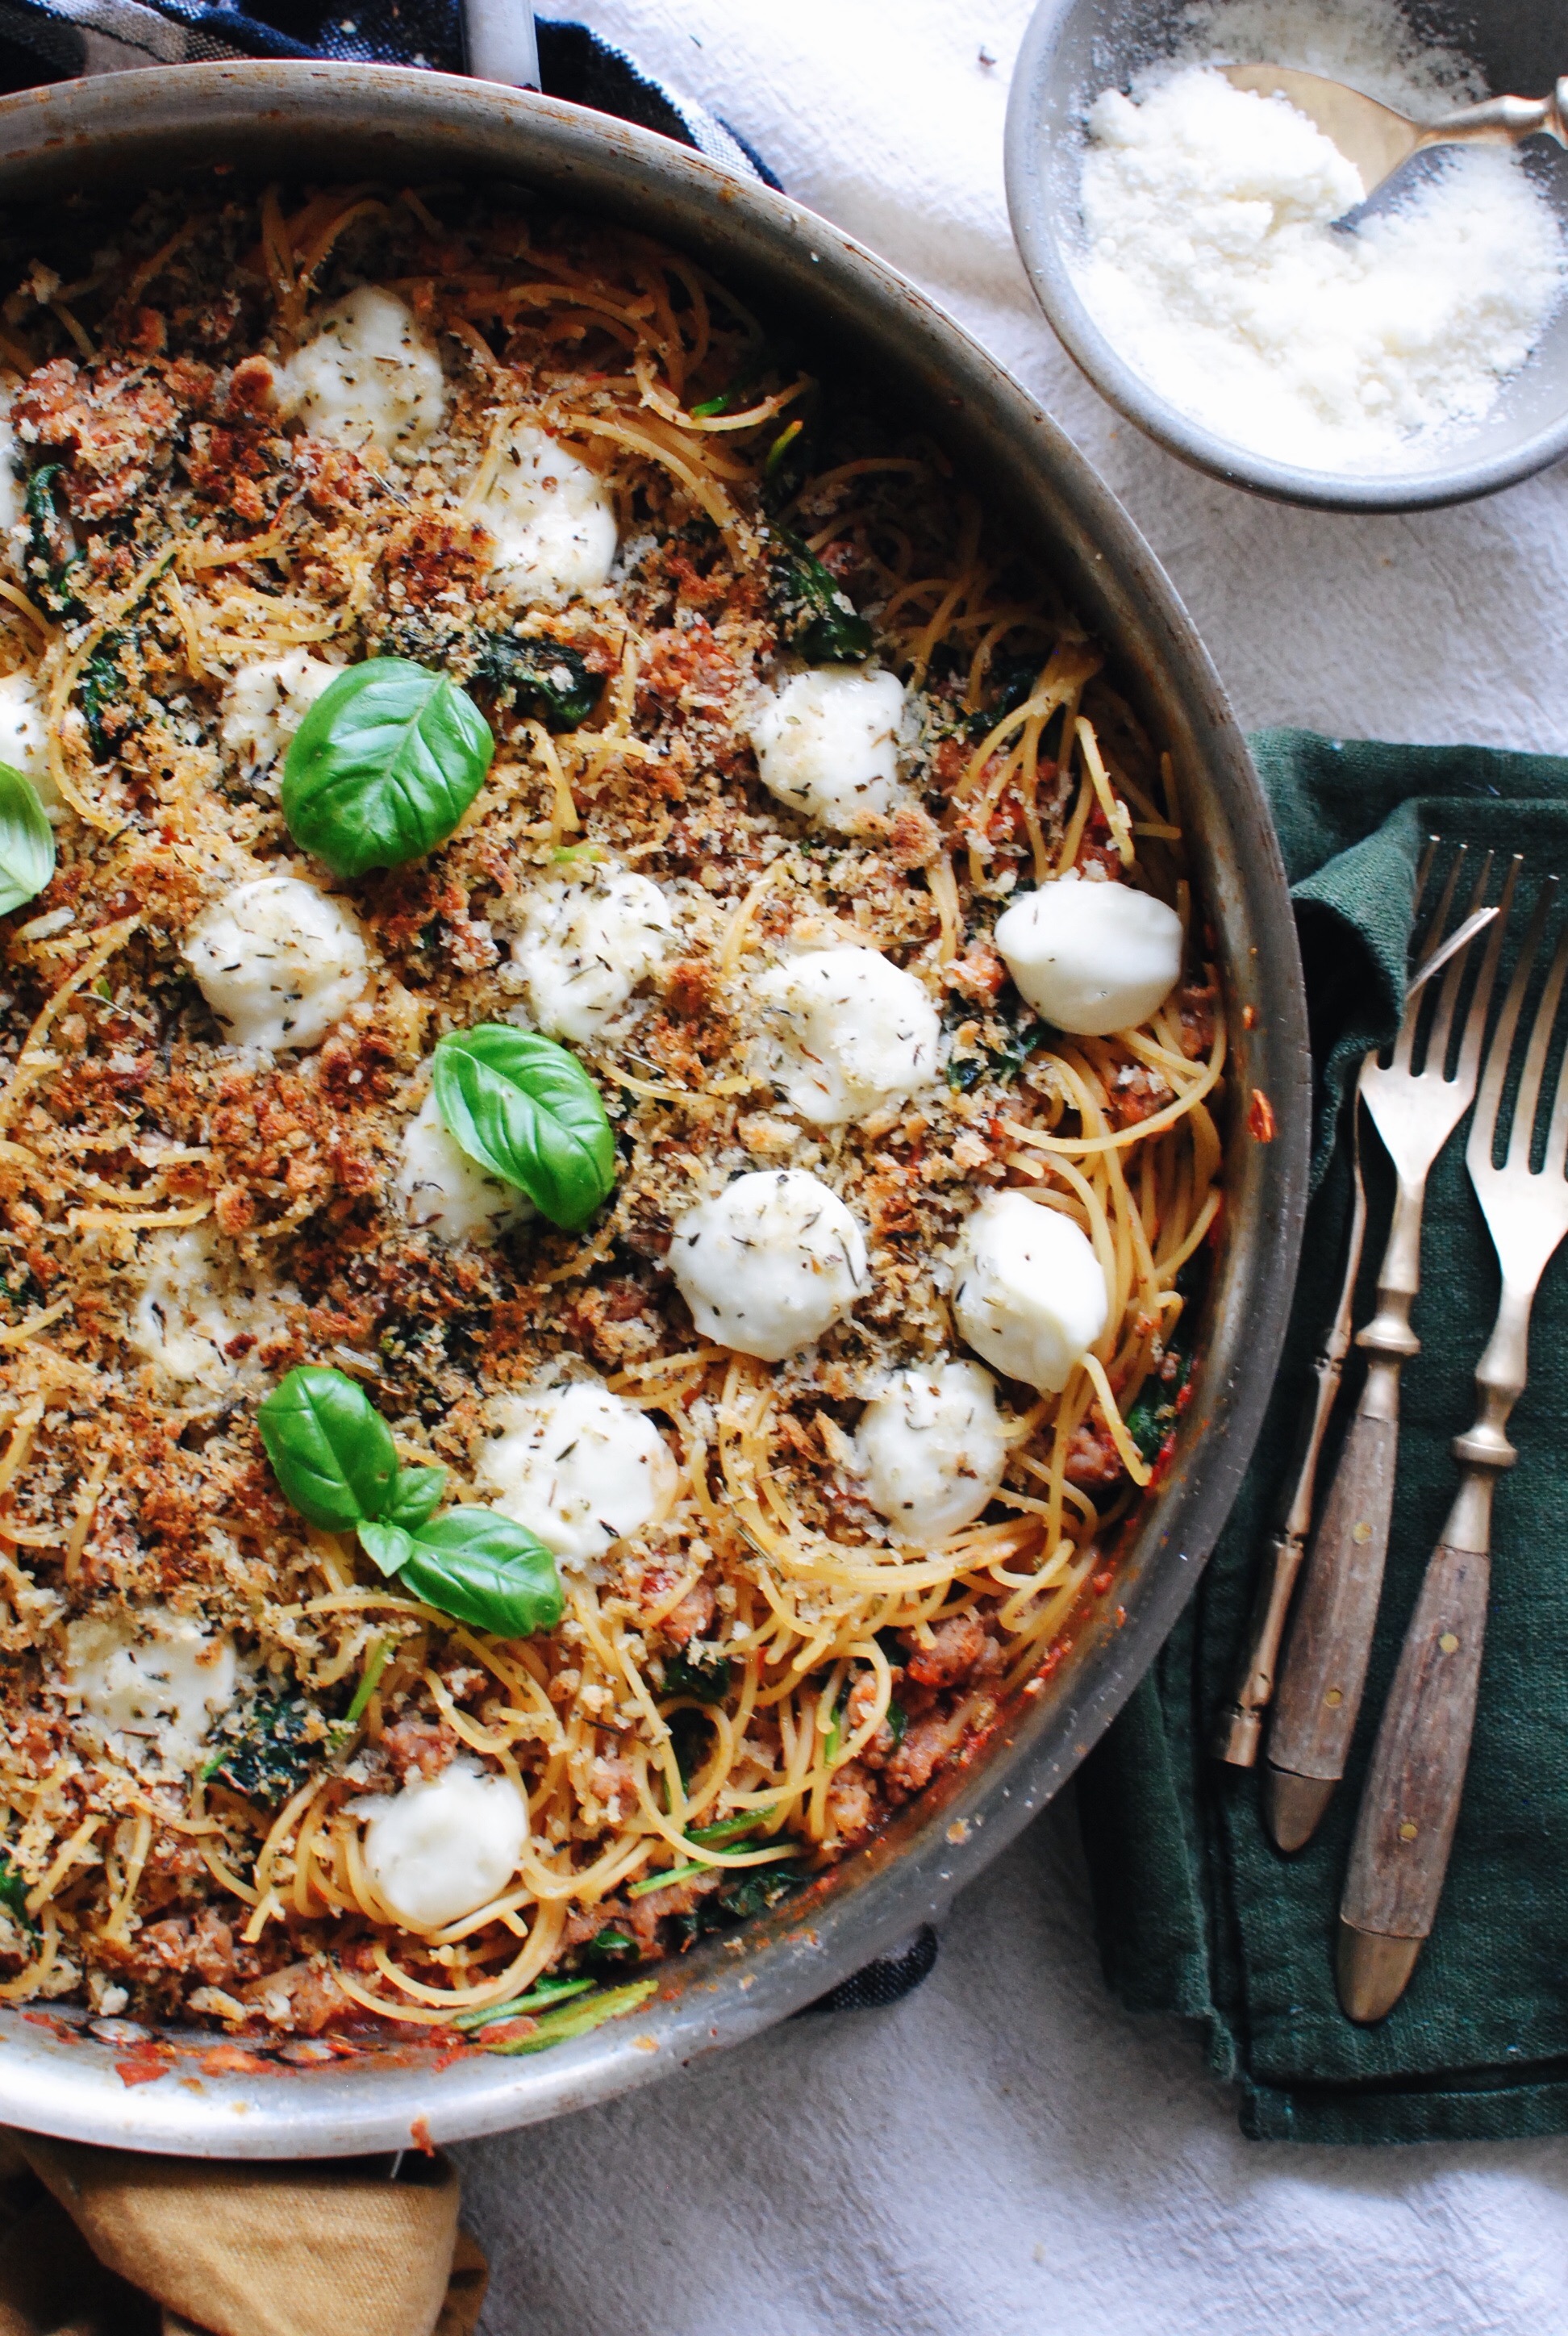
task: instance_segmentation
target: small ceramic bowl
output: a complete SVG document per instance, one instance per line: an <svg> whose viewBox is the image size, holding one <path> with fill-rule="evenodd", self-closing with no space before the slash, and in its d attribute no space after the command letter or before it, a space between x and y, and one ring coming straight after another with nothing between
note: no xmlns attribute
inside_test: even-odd
<svg viewBox="0 0 1568 2336"><path fill-rule="evenodd" d="M1081 232L1078 194L1086 111L1102 89L1125 89L1140 69L1183 46L1184 0L1041 0L1024 39L1011 87L1007 133L1007 183L1013 230L1037 296L1060 339L1091 381L1126 417L1181 459L1227 482L1281 501L1324 509L1366 511L1409 510L1464 501L1515 483L1568 454L1568 301L1563 304L1527 365L1511 378L1486 419L1397 470L1354 473L1304 469L1237 445L1169 403L1106 337L1086 309L1068 264ZM1538 96L1568 67L1568 30L1556 0L1400 0L1426 38L1473 56L1493 92ZM1568 223L1568 152L1537 138L1524 150Z"/></svg>

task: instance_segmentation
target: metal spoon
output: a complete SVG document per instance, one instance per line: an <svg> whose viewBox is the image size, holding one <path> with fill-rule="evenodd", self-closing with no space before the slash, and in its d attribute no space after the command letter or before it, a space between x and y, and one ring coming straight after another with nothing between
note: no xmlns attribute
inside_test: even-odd
<svg viewBox="0 0 1568 2336"><path fill-rule="evenodd" d="M1568 74L1559 79L1552 93L1535 102L1505 95L1455 110L1428 123L1419 123L1349 87L1312 73L1271 64L1241 64L1223 68L1224 77L1240 91L1283 97L1309 118L1359 172L1364 189L1362 202L1335 225L1354 224L1359 211L1415 153L1433 147L1461 144L1514 146L1534 134L1544 133L1568 148Z"/></svg>

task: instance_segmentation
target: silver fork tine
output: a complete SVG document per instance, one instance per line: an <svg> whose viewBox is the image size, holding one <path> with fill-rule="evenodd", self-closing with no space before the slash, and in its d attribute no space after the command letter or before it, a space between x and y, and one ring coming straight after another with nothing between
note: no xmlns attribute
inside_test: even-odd
<svg viewBox="0 0 1568 2336"><path fill-rule="evenodd" d="M1458 848L1427 928L1423 956L1440 944L1447 930L1450 912L1468 847L1462 843ZM1393 1068L1403 1070L1408 1067L1420 1015L1427 1001L1422 992L1407 993L1392 1058ZM1417 915L1437 849L1437 839L1431 838L1417 869L1413 905Z"/></svg>
<svg viewBox="0 0 1568 2336"><path fill-rule="evenodd" d="M1526 930L1515 969L1501 1010L1484 1067L1466 1148L1473 1173L1483 1173L1492 1166L1496 1123L1516 1027L1552 890L1544 884ZM1491 961L1498 935L1495 928L1486 959Z"/></svg>
<svg viewBox="0 0 1568 2336"><path fill-rule="evenodd" d="M1508 1167L1526 1166L1531 1153L1541 1086L1563 980L1563 950L1560 943L1550 968L1531 1034L1514 1109L1507 1154ZM1556 896L1555 880L1544 888L1531 928L1531 956Z"/></svg>
<svg viewBox="0 0 1568 2336"><path fill-rule="evenodd" d="M1568 1173L1568 1048L1565 1048L1559 1074L1553 1113L1548 1131L1543 1165L1544 1173ZM1568 927L1559 946L1559 959L1568 959Z"/></svg>
<svg viewBox="0 0 1568 2336"><path fill-rule="evenodd" d="M1442 1076L1446 1074L1451 1026L1464 971L1463 959L1456 957L1445 976L1427 1041L1426 1062ZM1482 906L1490 880L1494 855L1489 851L1485 856L1467 913L1473 913ZM1485 983L1485 967L1482 985L1478 985L1478 996Z"/></svg>
<svg viewBox="0 0 1568 2336"><path fill-rule="evenodd" d="M1460 1047L1456 1073L1459 1083L1475 1080L1485 1033L1488 1009L1517 881L1524 861L1516 854L1510 862L1504 882L1496 917L1491 928Z"/></svg>

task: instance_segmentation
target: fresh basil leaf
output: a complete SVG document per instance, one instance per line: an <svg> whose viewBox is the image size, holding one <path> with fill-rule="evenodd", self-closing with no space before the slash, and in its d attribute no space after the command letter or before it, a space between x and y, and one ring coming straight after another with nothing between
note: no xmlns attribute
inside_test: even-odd
<svg viewBox="0 0 1568 2336"><path fill-rule="evenodd" d="M517 637L507 633L480 633L475 676L514 702L524 711L537 713L551 730L574 730L595 710L604 685L578 650L546 638Z"/></svg>
<svg viewBox="0 0 1568 2336"><path fill-rule="evenodd" d="M55 867L56 852L54 832L34 786L23 774L0 762L0 914L6 913L36 897L50 881Z"/></svg>
<svg viewBox="0 0 1568 2336"><path fill-rule="evenodd" d="M615 1141L598 1088L575 1057L553 1041L507 1024L482 1024L466 1031L449 1033L439 1041L433 1056L433 1085L441 1119L463 1153L502 1180L521 1190L550 1222L570 1231L585 1224L614 1188Z"/></svg>
<svg viewBox="0 0 1568 2336"><path fill-rule="evenodd" d="M494 750L490 726L471 698L446 676L398 658L369 659L343 672L312 705L287 752L281 794L283 815L295 840L343 878L354 879L376 867L395 867L429 852L451 835L484 781Z"/></svg>
<svg viewBox="0 0 1568 2336"><path fill-rule="evenodd" d="M413 1533L400 1525L367 1520L359 1523L356 1529L359 1542L385 1577L391 1578L402 1570L414 1553L414 1541Z"/></svg>
<svg viewBox="0 0 1568 2336"><path fill-rule="evenodd" d="M492 1510L460 1505L428 1522L414 1535L395 1526L365 1523L359 1527L359 1540L384 1574L397 1576L401 1586L437 1611L502 1638L521 1638L552 1627L560 1621L565 1601L553 1553L530 1532Z"/></svg>
<svg viewBox="0 0 1568 2336"><path fill-rule="evenodd" d="M413 1533L424 1523L438 1506L443 1494L447 1472L443 1467L401 1468L394 1484L389 1500L381 1514L382 1521Z"/></svg>
<svg viewBox="0 0 1568 2336"><path fill-rule="evenodd" d="M278 1480L291 1505L316 1526L343 1533L383 1514L399 1471L394 1446L386 1425L355 1381L328 1367L296 1367L258 1408L258 1426Z"/></svg>
<svg viewBox="0 0 1568 2336"><path fill-rule="evenodd" d="M775 531L783 547L773 564L773 589L781 612L781 631L784 640L810 664L864 662L873 652L872 628L820 560L789 531L778 528Z"/></svg>

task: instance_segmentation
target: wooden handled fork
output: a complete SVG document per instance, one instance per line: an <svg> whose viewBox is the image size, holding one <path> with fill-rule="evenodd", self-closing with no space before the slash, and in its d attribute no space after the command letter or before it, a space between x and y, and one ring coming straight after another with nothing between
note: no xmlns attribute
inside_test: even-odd
<svg viewBox="0 0 1568 2336"><path fill-rule="evenodd" d="M1359 1087L1398 1179L1393 1218L1378 1277L1377 1313L1356 1339L1369 1357L1367 1377L1322 1509L1292 1621L1268 1741L1264 1809L1279 1847L1294 1852L1310 1837L1342 1776L1359 1708L1381 1588L1394 1494L1400 1377L1404 1362L1420 1350L1409 1317L1419 1285L1420 1236L1427 1176L1475 1095L1483 1040L1502 934L1519 862L1511 865L1450 1068L1450 1046L1467 952L1457 948L1438 986L1412 987L1389 1064L1366 1058ZM1449 872L1432 922L1433 942L1444 942L1467 855L1462 846ZM1492 863L1487 854L1470 900L1472 928L1485 900Z"/></svg>
<svg viewBox="0 0 1568 2336"><path fill-rule="evenodd" d="M1478 1416L1452 1446L1462 1470L1460 1485L1408 1628L1364 1789L1340 1909L1339 1980L1341 2002L1351 2018L1364 2023L1383 2018L1403 1992L1436 1917L1459 1808L1474 1721L1489 1588L1491 1511L1496 1479L1517 1457L1505 1426L1525 1382L1531 1305L1544 1269L1568 1230L1568 1053L1558 1076L1540 1170L1531 1166L1543 1082L1568 968L1568 930L1558 942L1524 1053L1505 1162L1493 1164L1498 1124L1519 1019L1539 941L1558 890L1554 878L1543 886L1491 1045L1466 1147L1466 1164L1498 1257L1503 1284L1495 1324L1476 1368Z"/></svg>

